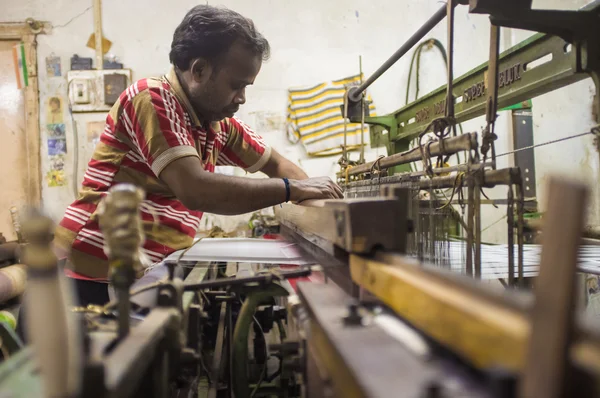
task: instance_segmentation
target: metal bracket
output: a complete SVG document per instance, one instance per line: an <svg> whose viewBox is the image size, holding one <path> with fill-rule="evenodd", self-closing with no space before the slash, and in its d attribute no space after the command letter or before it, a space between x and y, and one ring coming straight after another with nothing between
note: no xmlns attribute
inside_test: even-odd
<svg viewBox="0 0 600 398"><path fill-rule="evenodd" d="M596 95L600 94L600 49L597 43L600 36L600 25L598 19L600 15L600 0L597 0L578 11L546 10L531 10L531 1L524 2L527 3L520 7L506 7L506 1L492 0L473 0L474 3L482 3L482 7L475 7L475 12L489 13L491 24L505 27L535 31L555 35L572 44L575 55L572 66L574 71L587 73L593 78L596 88ZM598 112L600 105L596 105Z"/></svg>

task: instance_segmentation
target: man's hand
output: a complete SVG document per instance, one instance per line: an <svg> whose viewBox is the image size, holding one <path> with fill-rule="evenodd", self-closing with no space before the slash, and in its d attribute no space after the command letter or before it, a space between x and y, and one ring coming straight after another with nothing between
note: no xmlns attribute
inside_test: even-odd
<svg viewBox="0 0 600 398"><path fill-rule="evenodd" d="M312 178L301 180L289 180L290 186L290 200L294 202L299 202L310 199L336 199L343 198L343 190L328 177L318 177L316 178Z"/></svg>

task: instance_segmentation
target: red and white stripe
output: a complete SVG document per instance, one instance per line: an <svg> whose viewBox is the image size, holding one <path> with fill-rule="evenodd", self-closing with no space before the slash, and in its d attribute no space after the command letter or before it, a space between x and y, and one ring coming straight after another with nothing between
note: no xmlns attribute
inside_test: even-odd
<svg viewBox="0 0 600 398"><path fill-rule="evenodd" d="M164 259L165 255L161 253L158 253L154 251L143 248L141 250L153 263L157 263L162 261Z"/></svg>
<svg viewBox="0 0 600 398"><path fill-rule="evenodd" d="M218 165L225 165L238 166L238 164L234 162L227 157L224 152L220 152L218 156L217 161Z"/></svg>
<svg viewBox="0 0 600 398"><path fill-rule="evenodd" d="M166 90L162 87L159 88L161 97L165 105L165 108L170 125L172 131L176 137L180 145L191 145L187 137L185 129L183 128L181 120L178 113L176 109L175 100L174 96L170 91Z"/></svg>
<svg viewBox="0 0 600 398"><path fill-rule="evenodd" d="M134 130L132 121L131 120L126 110L124 110L121 115L121 119L125 128L126 131L133 143L135 144L136 148L141 148L139 140Z"/></svg>
<svg viewBox="0 0 600 398"><path fill-rule="evenodd" d="M64 217L78 223L82 225L85 225L88 221L91 215L91 214L75 207L71 206L69 206L65 211Z"/></svg>
<svg viewBox="0 0 600 398"><path fill-rule="evenodd" d="M242 121L236 117L234 115L233 119L241 126L242 126L248 135L262 148L266 148L266 145L263 139L257 134L247 125Z"/></svg>
<svg viewBox="0 0 600 398"><path fill-rule="evenodd" d="M137 152L133 151L129 151L126 155L127 158L135 162L147 163Z"/></svg>
<svg viewBox="0 0 600 398"><path fill-rule="evenodd" d="M126 90L127 99L130 101L138 94L139 94L139 89L137 80L133 85L129 86Z"/></svg>
<svg viewBox="0 0 600 398"><path fill-rule="evenodd" d="M157 203L146 200L144 200L141 205L142 212L144 212L152 216L158 215L172 220L195 230L199 230L200 218L196 217L185 211L176 210L172 207L168 205L161 205Z"/></svg>
<svg viewBox="0 0 600 398"><path fill-rule="evenodd" d="M90 166L86 171L83 177L91 180L108 187L112 185L114 177L114 173L112 172L104 171Z"/></svg>
<svg viewBox="0 0 600 398"><path fill-rule="evenodd" d="M87 228L82 228L77 235L77 239L80 241L99 248L104 249L104 239L101 233L97 231L91 230Z"/></svg>

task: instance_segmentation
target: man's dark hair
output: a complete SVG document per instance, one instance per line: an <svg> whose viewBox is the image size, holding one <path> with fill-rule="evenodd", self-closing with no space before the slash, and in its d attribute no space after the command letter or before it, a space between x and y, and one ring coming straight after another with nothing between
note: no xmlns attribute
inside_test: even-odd
<svg viewBox="0 0 600 398"><path fill-rule="evenodd" d="M268 42L256 29L252 20L224 7L217 7L206 5L198 5L190 10L176 29L174 34L169 57L172 64L181 70L186 70L190 67L190 63L193 59L201 57L213 63L217 61L219 56L226 53L234 42L239 41L264 60L268 59L270 52L270 47Z"/></svg>

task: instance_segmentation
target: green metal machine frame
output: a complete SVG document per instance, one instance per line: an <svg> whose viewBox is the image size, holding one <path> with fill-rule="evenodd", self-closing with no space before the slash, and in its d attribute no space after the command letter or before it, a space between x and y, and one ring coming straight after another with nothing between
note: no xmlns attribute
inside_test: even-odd
<svg viewBox="0 0 600 398"><path fill-rule="evenodd" d="M575 56L569 44L559 37L540 34L536 34L530 38L502 53L499 64L498 107L508 107L587 78L590 75L574 70L573 65ZM408 150L410 142L419 135L433 119L443 116L446 108L446 84L436 90L388 115L365 118L365 122L372 125L370 135L372 147L386 146L390 155ZM455 98L456 121L460 123L485 114L486 87L488 63L486 62L454 80L453 94ZM552 59L547 62L535 65L535 61L542 60L549 55ZM407 171L398 168L397 171Z"/></svg>

